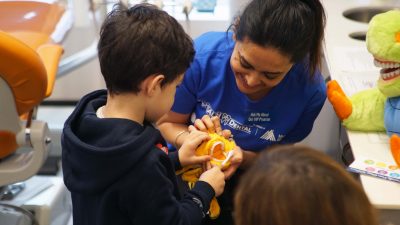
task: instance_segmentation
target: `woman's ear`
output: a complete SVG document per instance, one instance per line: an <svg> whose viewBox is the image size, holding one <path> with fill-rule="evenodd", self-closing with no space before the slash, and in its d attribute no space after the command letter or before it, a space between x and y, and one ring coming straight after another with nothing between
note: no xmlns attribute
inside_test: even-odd
<svg viewBox="0 0 400 225"><path fill-rule="evenodd" d="M165 78L166 77L162 74L156 74L158 75L154 75L150 76L144 80L143 85L143 89L145 92L145 94L151 97L158 93L158 91L161 91L161 88L162 82Z"/></svg>

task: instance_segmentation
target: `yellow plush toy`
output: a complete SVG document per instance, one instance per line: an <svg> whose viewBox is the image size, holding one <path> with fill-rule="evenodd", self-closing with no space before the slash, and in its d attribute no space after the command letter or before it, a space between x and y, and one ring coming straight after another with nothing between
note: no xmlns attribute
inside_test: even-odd
<svg viewBox="0 0 400 225"><path fill-rule="evenodd" d="M227 139L222 136L215 133L208 133L211 139L202 143L196 150L196 156L210 155L211 157L210 163L215 166L219 166L223 170L230 166L230 160L233 155L233 150L236 146L234 141ZM199 165L194 166L188 166L177 172L177 174L182 174L182 180L187 181L190 189L192 188L199 178L202 173L204 172L202 167ZM212 220L218 217L220 213L220 207L218 203L216 198L214 197L210 204L209 215Z"/></svg>

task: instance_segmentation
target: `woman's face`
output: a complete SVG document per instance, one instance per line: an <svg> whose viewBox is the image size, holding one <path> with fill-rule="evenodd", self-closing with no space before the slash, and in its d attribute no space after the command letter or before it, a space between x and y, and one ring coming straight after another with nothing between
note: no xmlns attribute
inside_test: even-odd
<svg viewBox="0 0 400 225"><path fill-rule="evenodd" d="M247 38L242 41L236 41L235 47L230 60L231 66L234 73L235 79L239 90L253 100L258 100L264 97L274 87L280 83L291 68L293 64L288 56L284 55L274 48L263 47L251 42Z"/></svg>

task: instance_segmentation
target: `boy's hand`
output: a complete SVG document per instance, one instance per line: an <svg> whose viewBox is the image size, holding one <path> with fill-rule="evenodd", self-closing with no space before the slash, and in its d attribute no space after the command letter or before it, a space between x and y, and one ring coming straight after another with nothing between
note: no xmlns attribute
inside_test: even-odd
<svg viewBox="0 0 400 225"><path fill-rule="evenodd" d="M230 138L231 136L231 131L226 129L227 130L222 130L222 128L220 122L220 118L217 116L210 117L209 115L204 115L201 119L197 119L195 120L194 125L198 130L211 133L216 133L225 137L226 138Z"/></svg>
<svg viewBox="0 0 400 225"><path fill-rule="evenodd" d="M200 176L199 180L206 182L211 185L214 190L215 194L216 197L220 196L223 192L225 184L225 178L224 174L218 166L215 166L210 169L206 171Z"/></svg>
<svg viewBox="0 0 400 225"><path fill-rule="evenodd" d="M243 153L242 149L238 146L237 145L233 151L233 155L231 159L230 160L230 166L225 170L223 172L225 176L226 181L227 180L234 174L237 169L241 164L243 160Z"/></svg>
<svg viewBox="0 0 400 225"><path fill-rule="evenodd" d="M178 156L182 167L189 165L206 163L205 162L210 160L212 158L208 155L200 156L196 156L195 153L196 148L204 141L210 139L208 133L203 132L196 130L193 126L189 126L189 133L185 139L181 147L178 151Z"/></svg>

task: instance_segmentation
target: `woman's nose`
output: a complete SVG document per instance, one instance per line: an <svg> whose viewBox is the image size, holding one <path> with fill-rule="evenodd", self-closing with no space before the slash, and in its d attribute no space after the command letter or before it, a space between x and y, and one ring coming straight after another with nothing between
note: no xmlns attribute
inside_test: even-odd
<svg viewBox="0 0 400 225"><path fill-rule="evenodd" d="M259 75L255 72L251 72L246 75L246 79L247 85L251 86L255 86L259 84L260 82Z"/></svg>

